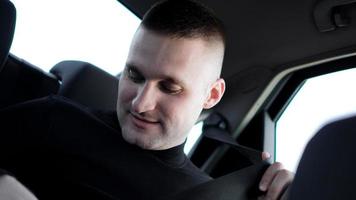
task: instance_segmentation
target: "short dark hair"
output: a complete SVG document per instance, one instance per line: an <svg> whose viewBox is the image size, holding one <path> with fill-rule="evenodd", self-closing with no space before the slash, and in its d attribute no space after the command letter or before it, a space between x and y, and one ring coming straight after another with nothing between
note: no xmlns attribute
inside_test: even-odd
<svg viewBox="0 0 356 200"><path fill-rule="evenodd" d="M150 30L169 35L173 37L182 38L203 38L208 40L213 39L221 40L225 46L226 37L223 24L220 20L214 13L214 12L202 4L192 0L166 0L154 4L144 16L141 25Z"/></svg>

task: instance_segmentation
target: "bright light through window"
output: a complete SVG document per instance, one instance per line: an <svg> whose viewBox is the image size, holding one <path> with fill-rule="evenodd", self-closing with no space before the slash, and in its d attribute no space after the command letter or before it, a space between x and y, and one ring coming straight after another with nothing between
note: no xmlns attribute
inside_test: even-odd
<svg viewBox="0 0 356 200"><path fill-rule="evenodd" d="M356 68L317 77L308 80L293 99L278 121L276 128L276 160L282 162L290 171L296 171L296 169L302 153L307 143L317 130L330 121L345 117L349 115L356 114L356 94L355 90L356 84Z"/></svg>
<svg viewBox="0 0 356 200"><path fill-rule="evenodd" d="M190 131L188 135L188 137L186 143L184 147L184 153L188 155L192 149L193 151L195 146L196 145L200 138L202 133L203 122L200 122L196 124L195 125Z"/></svg>
<svg viewBox="0 0 356 200"><path fill-rule="evenodd" d="M14 39L11 50L11 53L47 71L57 63L64 60L82 60L93 64L114 75L118 74L123 69L131 40L134 33L140 22L138 18L125 7L116 0L12 0L17 10L17 19Z"/></svg>

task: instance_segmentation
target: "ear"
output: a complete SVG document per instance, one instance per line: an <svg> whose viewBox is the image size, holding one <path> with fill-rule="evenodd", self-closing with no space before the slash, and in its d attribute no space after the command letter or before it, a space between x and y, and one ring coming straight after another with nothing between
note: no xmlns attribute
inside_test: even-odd
<svg viewBox="0 0 356 200"><path fill-rule="evenodd" d="M209 109L216 105L221 99L225 91L225 83L224 79L221 78L217 80L212 85L209 91L208 97L207 98L204 104L203 108L205 109Z"/></svg>

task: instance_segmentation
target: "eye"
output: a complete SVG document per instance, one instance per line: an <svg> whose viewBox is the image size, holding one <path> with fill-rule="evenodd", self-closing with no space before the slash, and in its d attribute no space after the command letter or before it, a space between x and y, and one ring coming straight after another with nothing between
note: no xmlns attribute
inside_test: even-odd
<svg viewBox="0 0 356 200"><path fill-rule="evenodd" d="M180 86L174 83L161 82L159 86L161 91L165 92L163 93L172 94L178 94L182 92L183 90L184 89Z"/></svg>
<svg viewBox="0 0 356 200"><path fill-rule="evenodd" d="M137 70L130 67L128 67L127 70L127 77L131 80L136 83L141 83L145 81L144 77L140 74Z"/></svg>

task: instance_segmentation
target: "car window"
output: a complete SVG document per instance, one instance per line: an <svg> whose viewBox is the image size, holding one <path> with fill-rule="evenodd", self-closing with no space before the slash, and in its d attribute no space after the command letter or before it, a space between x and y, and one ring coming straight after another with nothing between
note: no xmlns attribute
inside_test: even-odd
<svg viewBox="0 0 356 200"><path fill-rule="evenodd" d="M29 1L21 0L12 0L17 10L17 19L14 40L10 52L19 57L47 71L52 68L55 64L63 60L80 60L89 62L114 75L118 74L123 69L128 51L131 39L141 20L116 0L42 0L33 0Z"/></svg>
<svg viewBox="0 0 356 200"><path fill-rule="evenodd" d="M286 168L292 171L296 171L297 165L305 146L310 139L322 126L331 121L348 116L349 115L356 114L356 68L345 70L308 79L291 101L277 122L276 127L275 158L286 166Z"/></svg>
<svg viewBox="0 0 356 200"><path fill-rule="evenodd" d="M194 151L195 147L195 146L198 142L202 134L202 132L203 122L198 122L200 123L195 124L191 130L190 131L188 135L188 137L184 147L184 151L187 155L191 153L191 151Z"/></svg>

